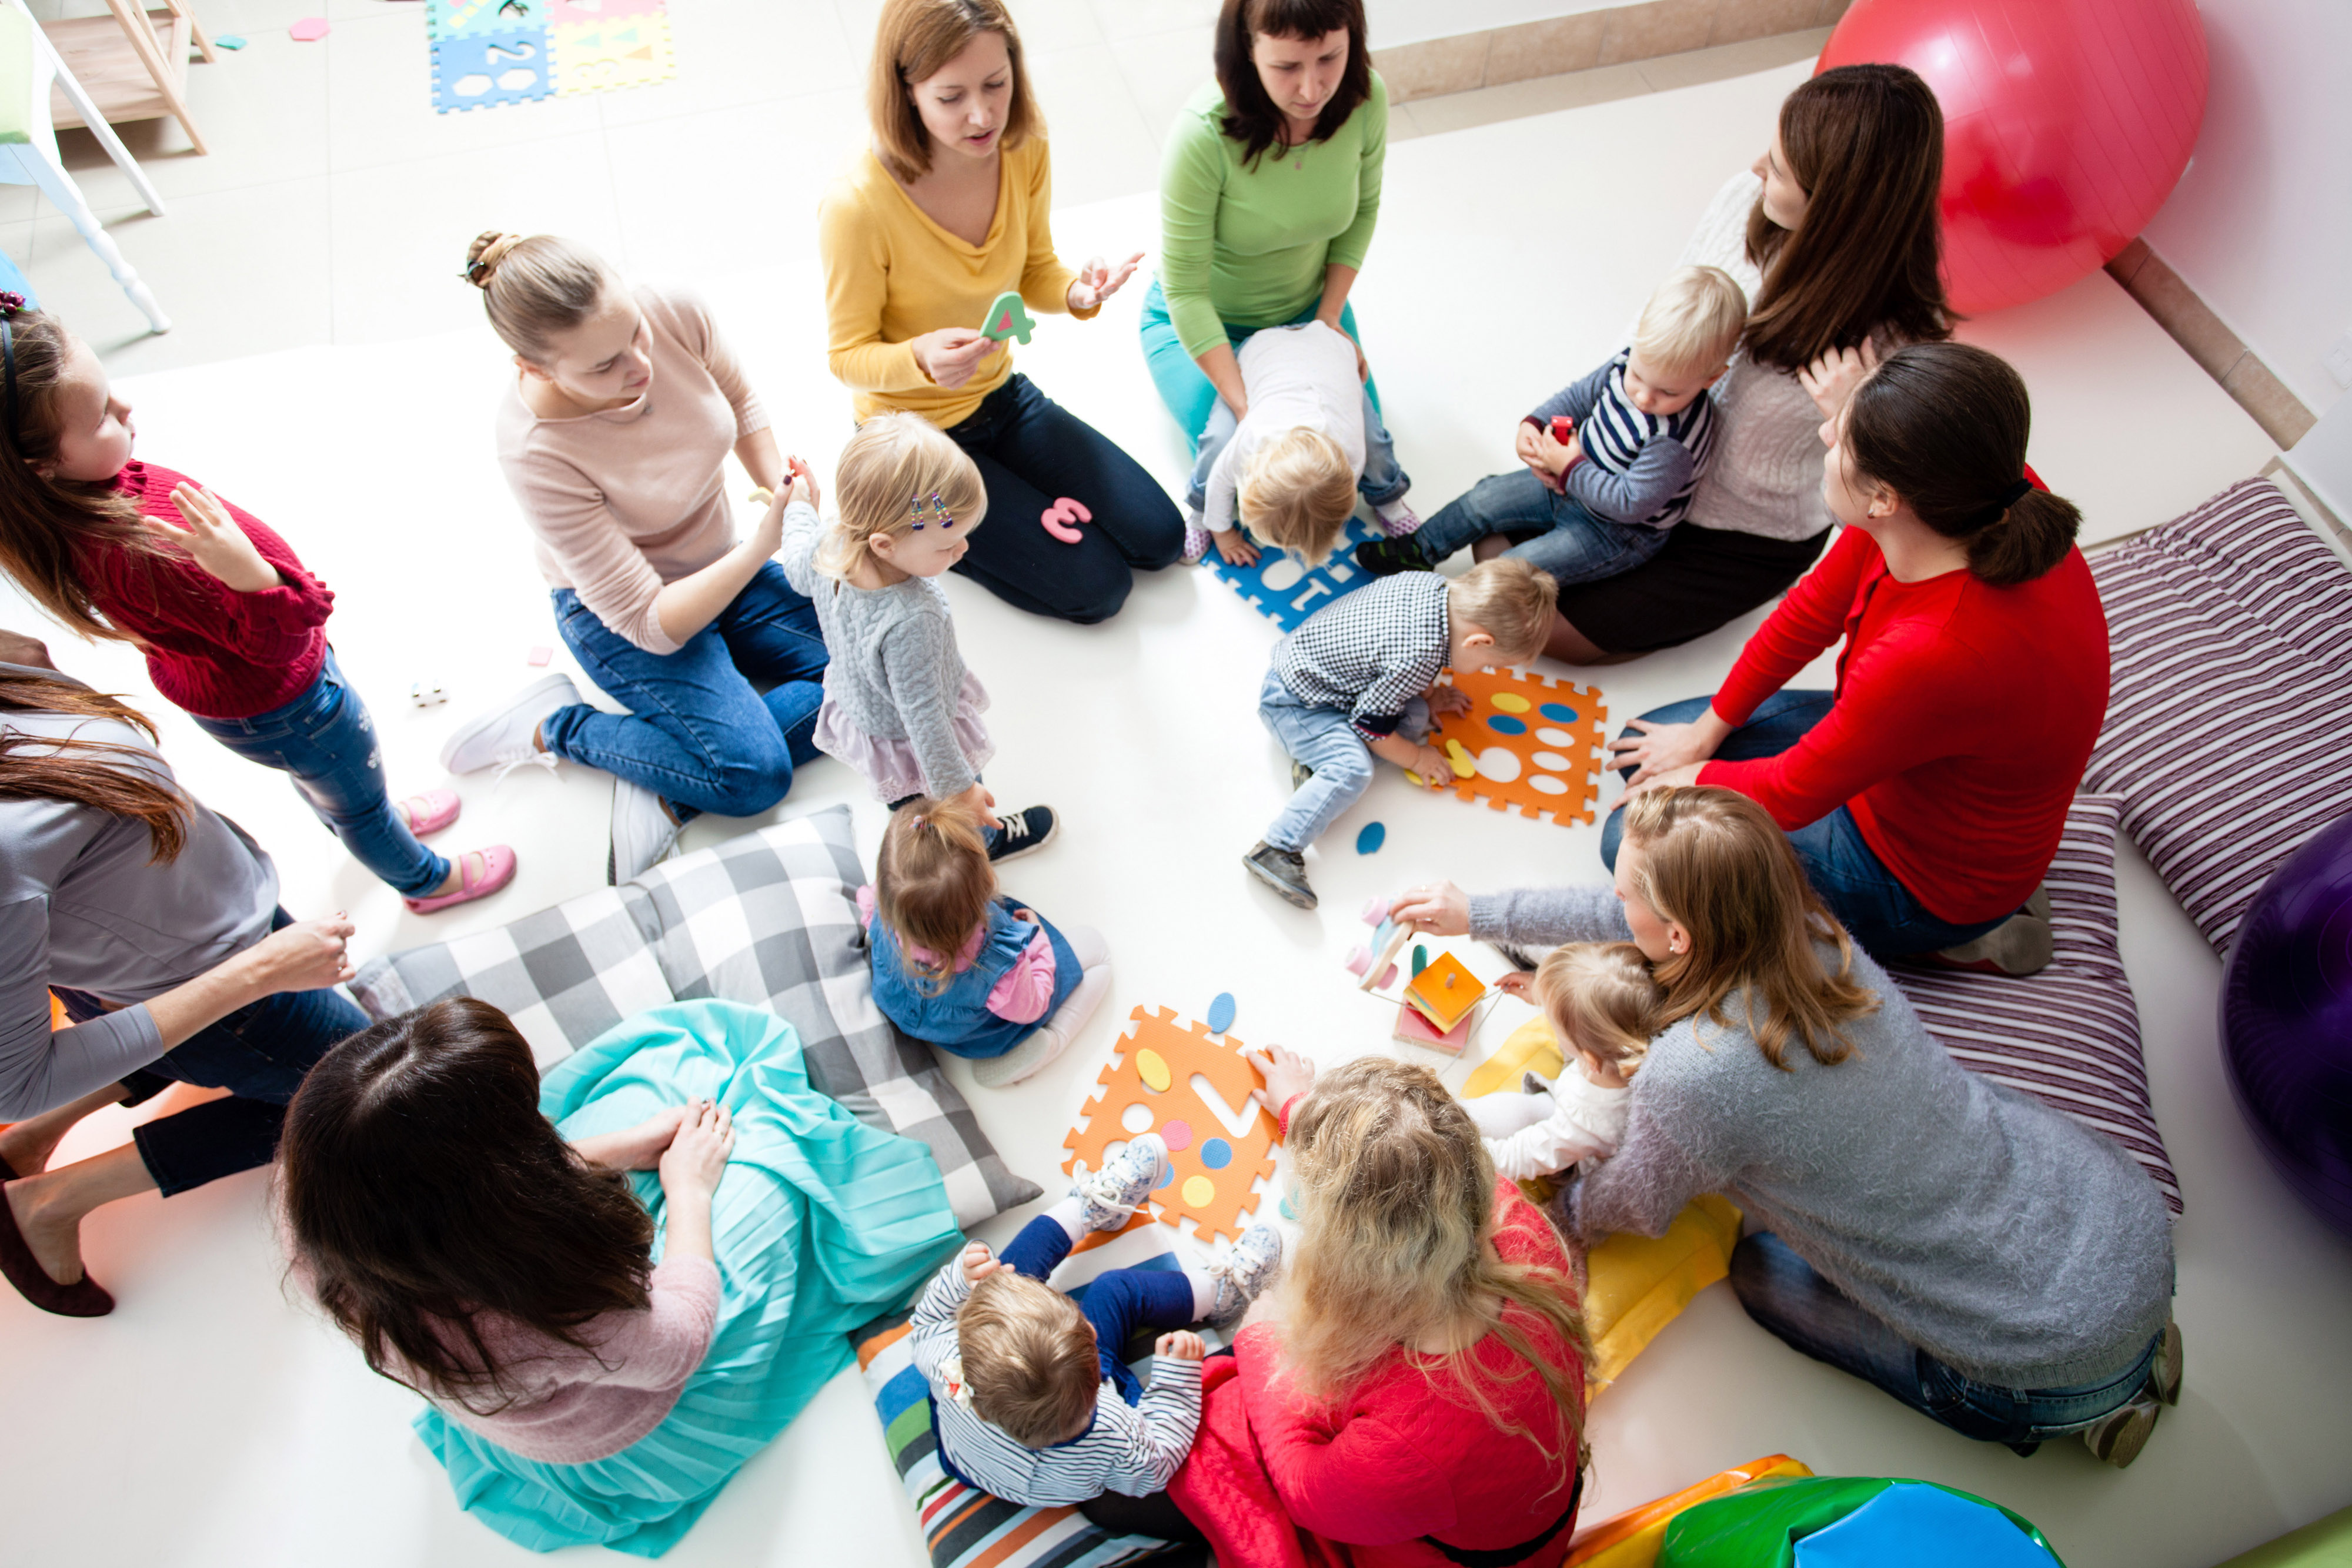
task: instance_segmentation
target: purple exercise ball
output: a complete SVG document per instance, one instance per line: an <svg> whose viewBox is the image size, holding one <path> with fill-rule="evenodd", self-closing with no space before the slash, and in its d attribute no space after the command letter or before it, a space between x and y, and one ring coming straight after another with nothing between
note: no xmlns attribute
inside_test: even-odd
<svg viewBox="0 0 2352 1568"><path fill-rule="evenodd" d="M2260 892L2242 922L2226 965L2221 994L2221 1031L2225 1062L2234 1093L2260 1144L2292 1187L2337 1229L2352 1236L2352 816L2325 829L2286 860Z"/></svg>

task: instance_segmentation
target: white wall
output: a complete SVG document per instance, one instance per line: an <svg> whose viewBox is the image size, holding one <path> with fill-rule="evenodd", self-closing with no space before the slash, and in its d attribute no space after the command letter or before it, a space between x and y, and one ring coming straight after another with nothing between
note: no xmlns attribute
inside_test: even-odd
<svg viewBox="0 0 2352 1568"><path fill-rule="evenodd" d="M2321 361L2331 344L2352 326L2352 6L2344 0L2200 0L2212 64L2206 119L2191 165L2172 197L2146 230L2145 238L2287 386L2315 412L2324 412L2345 393Z"/></svg>
<svg viewBox="0 0 2352 1568"><path fill-rule="evenodd" d="M1609 7L1626 0L1364 0L1370 41L1377 49Z"/></svg>

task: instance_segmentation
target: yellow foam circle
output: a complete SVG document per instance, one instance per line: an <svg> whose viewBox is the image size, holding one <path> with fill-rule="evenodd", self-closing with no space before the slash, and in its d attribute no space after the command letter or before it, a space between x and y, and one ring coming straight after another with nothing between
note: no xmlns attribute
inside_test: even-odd
<svg viewBox="0 0 2352 1568"><path fill-rule="evenodd" d="M1171 1086L1172 1080L1170 1068L1162 1057L1151 1049L1139 1049L1137 1054L1137 1067L1139 1075L1149 1089L1155 1092L1165 1092Z"/></svg>
<svg viewBox="0 0 2352 1568"><path fill-rule="evenodd" d="M1195 1176L1187 1179L1181 1189L1181 1196L1185 1205L1199 1210L1213 1200L1216 1194L1215 1184L1206 1176Z"/></svg>
<svg viewBox="0 0 2352 1568"><path fill-rule="evenodd" d="M1502 712L1515 714L1529 711L1533 704L1524 696L1511 693L1500 693L1494 695L1490 700L1493 706Z"/></svg>

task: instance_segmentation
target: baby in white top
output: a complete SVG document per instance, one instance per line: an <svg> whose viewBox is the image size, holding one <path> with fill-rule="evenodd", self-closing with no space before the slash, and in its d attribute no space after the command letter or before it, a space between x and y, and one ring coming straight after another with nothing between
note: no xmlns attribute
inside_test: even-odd
<svg viewBox="0 0 2352 1568"><path fill-rule="evenodd" d="M1523 1092L1501 1092L1466 1102L1499 1176L1515 1181L1558 1174L1588 1158L1606 1158L1624 1136L1630 1079L1659 1029L1663 994L1640 951L1632 942L1568 944L1552 950L1534 974L1507 976L1501 988L1536 1000L1546 1013L1569 1064L1553 1085L1528 1072Z"/></svg>
<svg viewBox="0 0 2352 1568"><path fill-rule="evenodd" d="M1396 463L1393 445L1361 378L1355 344L1346 334L1318 320L1255 331L1236 354L1249 406L1239 421L1220 399L1202 435L1191 488L1185 558L1197 560L1213 543L1223 559L1238 565L1255 564L1260 545L1290 550L1311 567L1327 560L1345 532L1360 488L1391 538L1411 533L1420 522L1403 500L1411 481Z"/></svg>

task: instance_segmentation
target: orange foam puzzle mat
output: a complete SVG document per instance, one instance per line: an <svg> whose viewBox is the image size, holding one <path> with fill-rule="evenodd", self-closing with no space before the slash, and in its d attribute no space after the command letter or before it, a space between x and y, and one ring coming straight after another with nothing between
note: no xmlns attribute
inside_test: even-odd
<svg viewBox="0 0 2352 1568"><path fill-rule="evenodd" d="M1448 669L1443 676L1474 699L1470 713L1438 715L1431 743L1442 747L1457 741L1471 757L1475 771L1454 781L1453 792L1465 802L1484 799L1489 807L1565 826L1593 822L1601 781L1605 706L1601 693L1591 688L1509 671L1462 672Z"/></svg>
<svg viewBox="0 0 2352 1568"><path fill-rule="evenodd" d="M1194 1236L1205 1243L1219 1234L1237 1239L1259 1204L1258 1181L1274 1174L1273 1148L1278 1131L1274 1116L1249 1100L1260 1076L1243 1057L1244 1042L1229 1035L1213 1037L1204 1023L1181 1020L1171 1009L1138 1007L1129 1014L1134 1028L1118 1042L1118 1056L1097 1075L1101 1092L1083 1104L1080 1123L1066 1137L1064 1171L1074 1173L1081 1158L1091 1171L1102 1168L1108 1145L1154 1130L1167 1142L1172 1176L1150 1196L1160 1220L1174 1227L1191 1223ZM1222 1109L1202 1096L1191 1081L1199 1075L1234 1114L1250 1111L1246 1133L1234 1134ZM1150 1222L1140 1212L1128 1228Z"/></svg>

